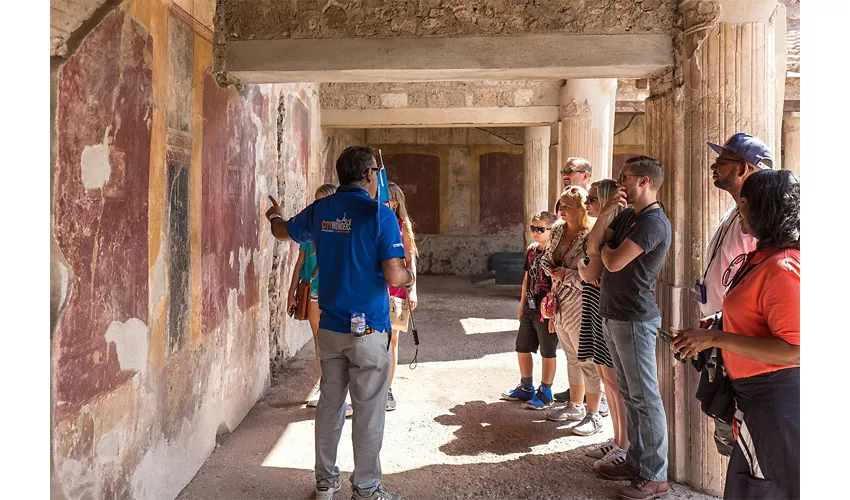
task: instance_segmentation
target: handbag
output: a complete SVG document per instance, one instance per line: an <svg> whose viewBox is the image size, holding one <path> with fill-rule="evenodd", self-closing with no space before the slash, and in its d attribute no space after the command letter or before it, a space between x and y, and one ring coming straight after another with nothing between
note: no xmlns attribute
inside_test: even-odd
<svg viewBox="0 0 850 500"><path fill-rule="evenodd" d="M410 316L409 301L407 297L403 299L399 297L390 296L389 295L390 305L390 316L392 329L402 332L408 332L408 324Z"/></svg>
<svg viewBox="0 0 850 500"><path fill-rule="evenodd" d="M312 287L312 283L316 276L318 269L316 267L309 281L299 281L296 291L296 303L294 307L290 312L290 316L297 320L308 320L308 304L309 304Z"/></svg>

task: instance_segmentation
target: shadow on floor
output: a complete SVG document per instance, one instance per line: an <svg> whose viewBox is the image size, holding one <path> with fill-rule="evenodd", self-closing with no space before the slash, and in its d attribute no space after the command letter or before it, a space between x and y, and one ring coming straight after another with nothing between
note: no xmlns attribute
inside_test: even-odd
<svg viewBox="0 0 850 500"><path fill-rule="evenodd" d="M532 410L525 407L524 403L512 401L500 401L492 403L481 401L472 401L454 407L449 410L450 414L440 415L434 419L437 423L448 426L462 426L454 432L455 439L441 446L440 451L451 456L471 456L487 453L498 455L506 455L531 452L533 447L544 444L571 434L566 423L547 421L545 410Z"/></svg>
<svg viewBox="0 0 850 500"><path fill-rule="evenodd" d="M615 498L614 489L627 483L623 481L609 481L599 478L592 470L593 459L585 456L581 448L567 451L542 455L524 455L516 459L493 463L461 464L436 464L392 474L384 474L383 483L390 491L402 494L407 499L488 499L492 500L511 499L588 499ZM181 500L236 499L256 500L277 499L313 499L314 478L313 471L300 469L257 467L237 477L219 478L214 483L208 480L203 488L194 488L191 493L181 495ZM672 484L669 499L712 499L676 484ZM351 486L349 481L350 471L341 471L342 490L333 497L338 500L350 498Z"/></svg>

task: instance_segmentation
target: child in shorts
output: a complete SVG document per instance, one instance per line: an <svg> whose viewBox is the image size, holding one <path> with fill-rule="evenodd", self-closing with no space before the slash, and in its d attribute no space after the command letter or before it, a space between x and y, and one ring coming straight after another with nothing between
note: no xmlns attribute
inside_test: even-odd
<svg viewBox="0 0 850 500"><path fill-rule="evenodd" d="M547 321L541 317L540 303L552 288L551 278L543 272L540 261L547 243L552 226L557 220L556 216L548 211L537 213L532 219L529 227L534 241L527 248L524 265L525 271L518 313L519 325L516 340L516 349L520 371L521 380L518 386L503 393L500 399L511 401L524 401L528 407L534 409L543 408L541 399L551 401L551 386L554 379L556 367L556 351L558 343L557 335L549 332ZM539 350L542 360L542 381L536 395L533 383L533 360L531 354Z"/></svg>

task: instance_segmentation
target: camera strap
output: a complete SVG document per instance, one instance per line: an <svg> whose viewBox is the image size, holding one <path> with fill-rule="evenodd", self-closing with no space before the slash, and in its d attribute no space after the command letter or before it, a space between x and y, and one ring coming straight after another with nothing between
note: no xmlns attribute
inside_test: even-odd
<svg viewBox="0 0 850 500"><path fill-rule="evenodd" d="M412 371L417 367L418 363L417 359L418 357L419 339L412 312L412 308L410 306L409 296L407 293L405 299L407 303L409 323L410 323L410 331L412 335L416 348L413 360L409 363L409 367Z"/></svg>

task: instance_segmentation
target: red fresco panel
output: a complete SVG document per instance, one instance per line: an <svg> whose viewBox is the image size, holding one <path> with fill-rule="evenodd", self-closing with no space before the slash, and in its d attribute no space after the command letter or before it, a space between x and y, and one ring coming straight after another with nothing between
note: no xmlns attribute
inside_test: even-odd
<svg viewBox="0 0 850 500"><path fill-rule="evenodd" d="M498 152L484 154L480 156L480 199L479 203L481 234L498 234L504 230L511 229L517 224L523 224L523 194L524 178L523 155Z"/></svg>
<svg viewBox="0 0 850 500"><path fill-rule="evenodd" d="M61 419L98 395L110 392L134 374L120 369L114 344L107 344L104 336L111 321L125 322L131 318L148 319L148 199L150 162L152 71L149 62L153 42L140 25L123 29L125 23L137 24L119 9L108 15L83 42L74 56L60 68L58 77L56 122L57 136L57 160L54 183L54 232L60 248L71 269L72 279L69 301L57 325L58 350L55 363L57 401L56 418ZM109 176L102 187L83 186L82 156L87 147L106 148L109 160Z"/></svg>
<svg viewBox="0 0 850 500"><path fill-rule="evenodd" d="M404 193L409 214L414 224L415 234L439 234L440 169L439 157L430 155L401 153L388 155L384 158L389 182L397 183Z"/></svg>
<svg viewBox="0 0 850 500"><path fill-rule="evenodd" d="M227 300L230 289L240 290L240 248L244 256L251 251L251 258L245 272L244 291L238 294L238 305L243 311L259 303L258 281L253 263L253 252L259 251L259 203L255 196L255 147L259 132L251 116L262 113L268 104L256 86L246 86L241 95L230 89L220 89L209 72L204 78L203 106L204 124L203 130L201 243L202 263L202 334L209 334L223 322L227 315ZM232 252L234 265L229 264Z"/></svg>

